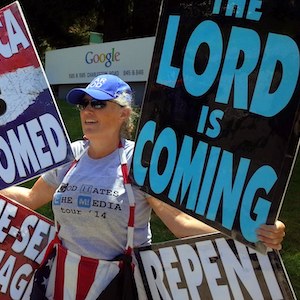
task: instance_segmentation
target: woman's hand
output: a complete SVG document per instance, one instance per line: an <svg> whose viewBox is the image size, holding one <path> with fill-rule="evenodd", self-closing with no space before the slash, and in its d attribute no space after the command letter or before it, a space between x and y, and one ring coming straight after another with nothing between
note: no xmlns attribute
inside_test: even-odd
<svg viewBox="0 0 300 300"><path fill-rule="evenodd" d="M281 250L282 248L282 244L281 244L285 235L285 225L281 221L277 220L274 225L261 225L259 229L257 231L257 235L258 239L266 245L266 246L276 250Z"/></svg>

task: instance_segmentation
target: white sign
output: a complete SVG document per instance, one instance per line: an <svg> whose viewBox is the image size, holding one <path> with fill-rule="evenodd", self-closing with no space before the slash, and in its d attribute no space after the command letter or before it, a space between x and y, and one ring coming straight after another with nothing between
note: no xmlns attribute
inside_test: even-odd
<svg viewBox="0 0 300 300"><path fill-rule="evenodd" d="M149 71L151 63L152 56L155 38L150 36L149 38L134 39L121 41L89 45L50 51L46 52L45 70L50 84L65 84L88 83L96 76L104 73L113 74L118 76L127 82L136 82L147 81Z"/></svg>
<svg viewBox="0 0 300 300"><path fill-rule="evenodd" d="M38 176L47 171L73 160L73 155L68 135L37 53L20 6L17 1L10 5L0 9L0 35L1 39L0 46L0 158L0 190L9 186L17 184Z"/></svg>

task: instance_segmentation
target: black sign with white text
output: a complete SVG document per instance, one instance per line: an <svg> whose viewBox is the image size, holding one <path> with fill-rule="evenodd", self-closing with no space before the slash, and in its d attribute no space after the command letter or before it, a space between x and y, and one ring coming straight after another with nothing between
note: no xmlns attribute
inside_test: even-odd
<svg viewBox="0 0 300 300"><path fill-rule="evenodd" d="M183 1L167 0L163 2L149 78L141 114L131 172L133 178L144 191L211 225L231 237L262 252L267 250L258 240L255 232L262 223L273 224L278 216L297 154L300 128L299 102L300 36L300 4L293 1L250 0L246 1L224 1L220 0L202 1L187 0Z"/></svg>
<svg viewBox="0 0 300 300"><path fill-rule="evenodd" d="M147 247L137 248L136 253L147 293L148 299L178 300L223 299L296 299L287 274L277 251L269 251L266 256L238 242L228 238L218 233L208 235L156 244Z"/></svg>

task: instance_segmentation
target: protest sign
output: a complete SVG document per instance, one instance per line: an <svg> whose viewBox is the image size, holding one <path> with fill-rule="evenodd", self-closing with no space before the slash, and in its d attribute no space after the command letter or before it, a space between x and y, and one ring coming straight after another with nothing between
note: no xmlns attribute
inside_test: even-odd
<svg viewBox="0 0 300 300"><path fill-rule="evenodd" d="M52 221L33 211L7 198L0 196L0 298L4 300L15 299L13 300L24 299L29 299L29 294L31 290L34 271L40 264L44 256L48 244L54 238L55 232L55 228Z"/></svg>
<svg viewBox="0 0 300 300"><path fill-rule="evenodd" d="M191 238L172 241L139 248L135 250L148 298L149 299L175 300L220 299L296 299L295 295L278 251L270 251L265 255L234 240L230 239L219 233Z"/></svg>
<svg viewBox="0 0 300 300"><path fill-rule="evenodd" d="M66 131L49 85L22 12L18 1L0 10L0 132L0 189L25 181L55 167L63 164L73 159L70 143Z"/></svg>
<svg viewBox="0 0 300 300"><path fill-rule="evenodd" d="M290 1L252 0L239 2L233 1L185 1L165 0L162 5L162 10L158 27L152 62L139 124L131 172L132 177L143 190L216 228L226 234L264 253L266 248L257 240L256 230L262 223L273 224L278 216L298 150L300 125L299 102L299 30L300 26L299 5Z"/></svg>

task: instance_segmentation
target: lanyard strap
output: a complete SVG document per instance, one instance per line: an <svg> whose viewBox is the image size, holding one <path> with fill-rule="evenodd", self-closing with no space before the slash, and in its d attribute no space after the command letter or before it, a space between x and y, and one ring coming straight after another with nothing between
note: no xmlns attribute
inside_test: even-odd
<svg viewBox="0 0 300 300"><path fill-rule="evenodd" d="M127 243L125 251L125 253L131 255L133 247L134 227L135 205L135 199L132 187L131 181L128 175L128 168L126 155L121 141L120 141L118 149L119 149L120 163L121 161L121 168L124 182L125 190L126 190L129 201L129 217L128 221L127 238Z"/></svg>

